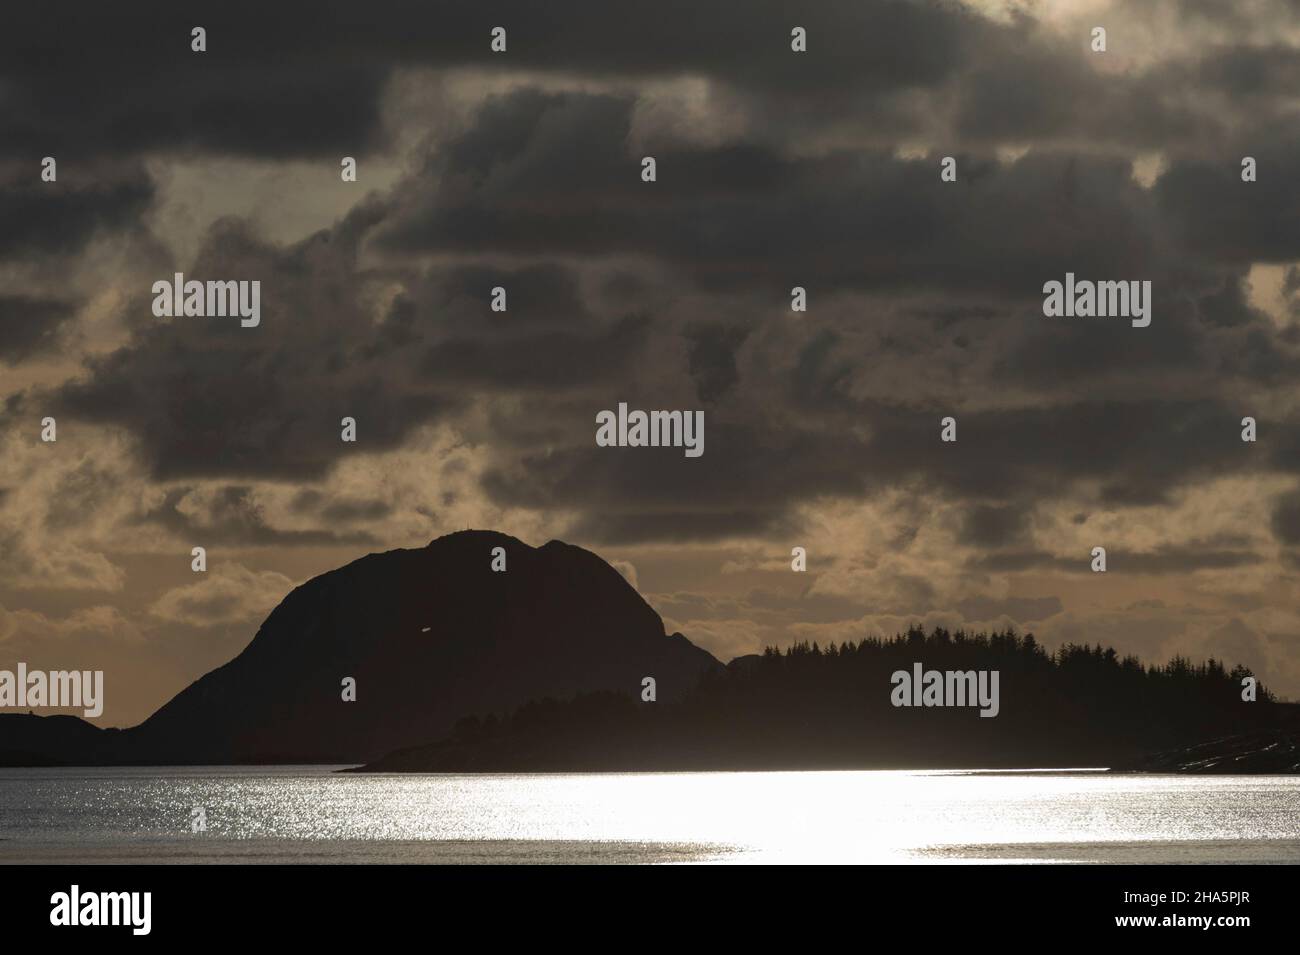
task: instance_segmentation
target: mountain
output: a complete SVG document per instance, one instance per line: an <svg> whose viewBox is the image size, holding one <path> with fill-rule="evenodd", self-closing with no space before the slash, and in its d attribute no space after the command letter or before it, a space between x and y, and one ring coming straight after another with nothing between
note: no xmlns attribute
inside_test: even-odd
<svg viewBox="0 0 1300 955"><path fill-rule="evenodd" d="M97 764L105 762L108 753L116 748L123 731L116 729L102 729L78 717L66 715L39 716L29 713L0 714L0 766L47 766Z"/></svg>
<svg viewBox="0 0 1300 955"><path fill-rule="evenodd" d="M463 531L437 539L424 548L373 554L315 578L292 591L269 615L243 653L189 686L136 728L88 733L62 718L0 716L0 764L75 763L195 764L365 762L396 749L443 737L465 714L506 712L532 699L601 691L639 695L643 677L655 678L659 700L677 699L719 662L679 634L666 635L661 619L617 571L591 552L554 540L537 549L496 531ZM342 700L344 678L356 680L356 702ZM506 570L492 570L493 549L504 549Z"/></svg>

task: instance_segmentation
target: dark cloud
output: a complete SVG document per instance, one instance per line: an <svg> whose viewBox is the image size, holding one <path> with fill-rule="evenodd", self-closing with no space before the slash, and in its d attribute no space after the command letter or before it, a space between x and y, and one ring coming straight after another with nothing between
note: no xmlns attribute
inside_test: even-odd
<svg viewBox="0 0 1300 955"><path fill-rule="evenodd" d="M90 361L88 378L65 385L55 398L60 409L86 420L124 427L135 435L153 476L164 479L211 475L250 475L307 478L321 476L352 448L340 441L342 417L355 417L361 446L374 450L396 447L413 428L460 402L454 394L422 379L417 354L386 337L387 327L374 321L364 300L367 280L356 268L354 223L349 221L288 248L266 245L236 221L216 225L187 278L261 281L261 325L243 329L238 318L182 317L164 321L151 318L151 297L146 287L130 308L138 327L130 342L113 353Z"/></svg>
<svg viewBox="0 0 1300 955"><path fill-rule="evenodd" d="M431 346L421 366L422 373L446 385L529 390L621 380L642 356L647 322L647 316L629 316L595 335L576 335L559 332L540 333L504 346L465 338L454 339Z"/></svg>
<svg viewBox="0 0 1300 955"><path fill-rule="evenodd" d="M1212 162L1196 158L1176 159L1152 189L1162 214L1179 241L1195 254L1224 264L1247 264L1253 262L1293 262L1300 257L1300 236L1294 226L1294 213L1300 206L1300 137L1292 125L1258 129L1226 149ZM1257 159L1257 181L1243 183L1241 160L1247 156Z"/></svg>
<svg viewBox="0 0 1300 955"><path fill-rule="evenodd" d="M712 404L732 389L739 379L735 358L737 350L749 333L749 329L739 326L730 326L715 324L700 324L686 329L685 334L690 343L689 373L694 378L699 399L706 404Z"/></svg>
<svg viewBox="0 0 1300 955"><path fill-rule="evenodd" d="M738 143L709 148L667 144L654 150L659 180L647 184L640 179L640 157L626 145L636 99L622 96L524 91L489 101L467 133L434 151L425 169L396 190L393 215L375 241L389 251L601 255L627 253L648 254L685 272L704 288L788 291L795 279L820 294L836 289L980 291L1014 301L1040 301L1045 277L1116 275L1153 276L1161 248L1149 195L1133 182L1128 161L1046 154L1005 166L972 158L955 185L939 182L937 154L922 161L902 161L889 152L841 152L794 160L765 145Z"/></svg>
<svg viewBox="0 0 1300 955"><path fill-rule="evenodd" d="M1117 148L1217 145L1237 126L1214 107L1223 101L1250 115L1283 117L1297 68L1294 49L1223 37L1215 46L1130 72L1100 71L1083 35L1060 34L1023 12L995 22L958 3L923 0L824 3L794 12L781 0L750 0L739 14L733 6L676 0L632 6L582 0L564 4L563 17L528 0L503 0L484 10L469 4L411 4L382 0L359 7L345 0L316 3L310 16L248 0L189 4L183 14L160 0L143 0L122 11L53 3L37 9L15 9L0 45L0 80L7 91L0 141L14 155L25 155L24 143L68 153L200 152L274 157L355 155L385 145L384 95L401 68L512 70L635 82L657 77L702 76L730 92L760 127L791 137L844 128L892 140L943 131L947 140L976 145L1053 141ZM1154 22L1213 22L1215 28L1244 33L1250 24L1188 11L1186 3L1148 3ZM508 53L492 54L489 31L500 24L509 31ZM807 29L809 53L792 54L789 35L796 24ZM207 53L191 52L190 29L199 24L208 30ZM1123 52L1124 33L1116 29L1111 41Z"/></svg>
<svg viewBox="0 0 1300 955"><path fill-rule="evenodd" d="M811 422L785 416L766 427L705 415L705 455L689 460L677 449L595 448L590 418L575 418L566 436L569 448L501 454L483 484L498 503L539 509L572 508L584 513L577 530L593 539L620 543L638 539L689 539L762 532L785 523L793 506L827 496L862 497L892 487L928 488L954 498L981 500L962 527L963 540L981 547L1014 544L1024 531L1026 501L1049 501L1094 486L1098 506L1105 508L1170 503L1176 489L1230 472L1256 473L1262 461L1252 446L1241 442L1238 411L1208 400L1183 402L1083 403L1062 407L980 412L959 416L957 443L940 442L939 414L876 406L859 406L851 421L872 432L866 440L854 433L848 415ZM1023 569L1055 560L1011 553L992 557L978 566L999 570ZM1206 553L1189 558L1189 566L1228 566L1240 556ZM1166 557L1134 558L1131 567L1162 573ZM1285 470L1295 462L1278 458L1272 465Z"/></svg>
<svg viewBox="0 0 1300 955"><path fill-rule="evenodd" d="M0 362L16 363L38 353L49 352L57 347L62 332L75 313L75 303L54 299L44 299L21 296L0 295Z"/></svg>
<svg viewBox="0 0 1300 955"><path fill-rule="evenodd" d="M1202 83L1216 87L1234 99L1273 95L1279 88L1300 86L1300 51L1281 44L1268 45L1234 46L1209 52L1197 65L1197 75Z"/></svg>
<svg viewBox="0 0 1300 955"><path fill-rule="evenodd" d="M1023 538L1029 526L1028 514L1019 508L1007 506L975 506L966 511L959 537L962 542L980 547L1002 547L1016 542Z"/></svg>
<svg viewBox="0 0 1300 955"><path fill-rule="evenodd" d="M549 262L511 269L482 264L455 268L433 275L430 287L433 308L449 317L464 318L464 329L481 334L495 332L502 337L532 332L544 327L579 328L592 325L593 318L586 307L576 273ZM492 288L506 289L508 310L504 312L493 312L490 307Z"/></svg>
<svg viewBox="0 0 1300 955"><path fill-rule="evenodd" d="M58 179L54 182L41 181L40 154L25 157L29 163L24 166L11 165L0 187L0 221L5 222L0 234L0 259L36 259L51 255L68 255L80 252L94 235L108 231L141 229L140 220L155 198L155 184L142 166L127 164L84 165L78 152L56 153Z"/></svg>
<svg viewBox="0 0 1300 955"><path fill-rule="evenodd" d="M822 494L861 494L867 485L868 459L866 446L832 434L766 429L705 418L703 456L688 459L681 448L601 448L594 445L594 407L590 416L576 425L572 448L506 458L484 476L484 487L498 503L535 508L577 508L583 514L573 532L579 537L611 542L642 540L694 540L760 532L782 524L792 503ZM642 407L633 395L626 397L631 408ZM672 407L672 403L656 402L653 407Z"/></svg>
<svg viewBox="0 0 1300 955"><path fill-rule="evenodd" d="M489 99L464 133L436 145L423 168L385 195L368 198L337 225L290 247L268 244L237 222L217 223L188 274L263 280L263 326L254 330L212 319L149 320L146 297L133 304L137 333L124 349L92 361L87 377L60 390L61 408L135 433L154 477L248 476L318 479L351 449L338 441L339 419L354 416L366 451L399 447L414 427L495 395L530 394L534 431L496 419L484 487L499 504L576 510L576 529L599 540L692 539L764 531L786 522L794 505L825 495L859 496L906 481L990 506L1019 509L1092 481L1101 507L1159 503L1189 481L1259 465L1238 439L1241 408L1215 397L1191 397L1210 375L1262 385L1292 378L1300 350L1246 302L1241 267L1185 260L1162 220L1165 193L1140 189L1126 160L1046 151L1006 164L971 158L957 184L939 182L935 164L862 150L796 158L752 142L660 150L660 182L643 183L628 143L634 96L524 91ZM704 459L686 459L674 452L597 449L592 440L594 413L621 400L651 408L709 406ZM1043 319L1041 284L1068 271L1084 276L1153 277L1155 312L1151 328L1133 329L1124 321ZM1039 392L1008 409L960 412L958 444L938 442L938 417L959 410L924 386L942 349L1000 355L985 378L967 378L966 389L994 394L1007 382ZM612 251L655 261L688 285L658 285L669 297L655 313L610 308L609 300L655 284L621 261L610 261L595 309L575 271L555 256L585 257L596 273ZM783 368L750 362L788 318L790 276L811 288L813 309ZM369 270L359 265L362 245L382 254L474 256L468 264ZM900 367L916 372L916 387L885 397L862 397L864 380ZM1300 446L1282 440L1264 452L1269 465L1286 470L1300 466ZM871 320L841 308L822 312L837 293L870 296ZM726 306L715 315L697 300L680 312L673 297L693 287ZM999 528L973 517L967 540L995 547ZM1097 378L1125 379L1113 401L1091 397ZM490 289L507 288L509 312L490 311ZM1171 397L1155 400L1140 391L1164 377ZM542 257L540 262L505 264L510 252ZM375 315L379 289L396 291ZM762 301L761 318L736 319Z"/></svg>
<svg viewBox="0 0 1300 955"><path fill-rule="evenodd" d="M296 495L290 505L295 514L317 516L331 524L376 521L391 515L395 509L390 502L376 499L330 498L320 491L313 488L305 488Z"/></svg>
<svg viewBox="0 0 1300 955"><path fill-rule="evenodd" d="M470 5L436 3L416 7L387 0L360 6L341 0L316 4L309 15L246 0L192 5L181 14L173 5L147 0L122 11L75 7L64 16L47 9L13 11L0 54L0 77L8 90L0 143L41 142L46 150L116 152L196 150L277 157L354 154L380 138L381 95L394 70L404 66L447 68L474 66L632 77L700 73L772 95L814 97L843 90L884 93L940 83L979 53L981 41L1000 29L954 5L903 2L839 3L800 14L818 55L797 57L790 53L791 16L786 5L772 0L749 3L743 16L726 7L671 0L656 5L619 8L594 0L568 4L563 18L526 0L507 0L482 11ZM498 24L509 30L509 53L495 56L489 49L490 30ZM192 52L189 31L198 24L207 29L207 53Z"/></svg>
<svg viewBox="0 0 1300 955"><path fill-rule="evenodd" d="M1112 559L1108 551L1108 569L1147 574L1185 573L1198 570L1221 569L1249 566L1262 563L1265 559L1259 554L1251 551L1214 549L1194 542L1190 544L1162 548L1148 553L1123 553Z"/></svg>
<svg viewBox="0 0 1300 955"><path fill-rule="evenodd" d="M252 3L208 4L181 11L171 5L147 0L117 14L72 5L62 16L49 7L44 12L14 10L0 58L0 79L6 91L0 141L9 155L29 153L32 148L65 159L90 155L130 155L149 151L245 154L278 157L330 154L353 155L373 142L379 131L380 94L393 66L364 53L349 58L346 40L359 37L322 7L309 16ZM207 29L207 53L191 51L191 29L197 25Z"/></svg>
<svg viewBox="0 0 1300 955"><path fill-rule="evenodd" d="M1163 503L1174 489L1193 481L1229 471L1258 469L1259 460L1241 440L1238 411L1211 400L1189 401L1089 402L1057 407L981 412L958 417L958 441L946 446L937 441L938 418L928 415L900 411L880 418L881 426L872 444L895 476L922 470L932 475L935 482L960 495L979 495L1005 500L1021 492L1052 496L1052 488L1079 481L1097 481L1102 503Z"/></svg>
<svg viewBox="0 0 1300 955"><path fill-rule="evenodd" d="M1282 543L1288 545L1300 545L1300 491L1293 491L1280 497L1276 503L1272 517L1272 528L1274 536Z"/></svg>

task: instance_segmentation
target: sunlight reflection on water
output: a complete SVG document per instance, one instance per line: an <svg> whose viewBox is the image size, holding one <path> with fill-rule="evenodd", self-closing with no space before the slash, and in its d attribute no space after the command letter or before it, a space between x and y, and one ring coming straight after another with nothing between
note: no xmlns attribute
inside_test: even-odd
<svg viewBox="0 0 1300 955"><path fill-rule="evenodd" d="M219 768L0 770L0 860L351 861L819 861L910 862L1037 861L1300 861L1300 786L1295 777L1115 776L1090 770L1043 773L845 772L511 775L351 775L318 768ZM191 810L206 809L207 832L190 833Z"/></svg>

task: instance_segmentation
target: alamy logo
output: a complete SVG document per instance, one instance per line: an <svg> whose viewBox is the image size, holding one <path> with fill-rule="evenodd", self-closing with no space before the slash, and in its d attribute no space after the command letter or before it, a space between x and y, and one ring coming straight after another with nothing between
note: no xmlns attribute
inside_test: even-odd
<svg viewBox="0 0 1300 955"><path fill-rule="evenodd" d="M136 936L148 935L151 930L151 892L81 892L78 885L73 884L69 892L56 892L51 897L50 923L54 926L130 926Z"/></svg>
<svg viewBox="0 0 1300 955"><path fill-rule="evenodd" d="M185 281L182 273L175 273L174 282L163 280L155 282L151 288L155 296L152 308L156 317L213 317L240 316L241 326L247 328L260 325L260 280L222 281Z"/></svg>
<svg viewBox="0 0 1300 955"><path fill-rule="evenodd" d="M1151 281L1105 281L1075 280L1074 273L1068 272L1064 283L1053 280L1044 284L1043 315L1050 317L1129 317L1133 327L1147 327L1151 320Z"/></svg>
<svg viewBox="0 0 1300 955"><path fill-rule="evenodd" d="M596 444L601 447L684 447L686 457L696 458L702 455L704 448L704 414L703 410L689 411L628 411L626 402L619 402L617 414L609 410L602 410L596 416Z"/></svg>
<svg viewBox="0 0 1300 955"><path fill-rule="evenodd" d="M0 708L32 709L45 707L62 708L82 708L85 718L99 717L103 710L103 671L28 671L26 664L19 662L16 671L0 670Z"/></svg>
<svg viewBox="0 0 1300 955"><path fill-rule="evenodd" d="M924 707L942 706L953 707L980 706L980 717L996 717L1000 711L999 694L999 670L942 671L934 670L926 671L921 663L915 662L911 673L903 670L896 671L890 676L894 688L891 692L891 702L894 707Z"/></svg>

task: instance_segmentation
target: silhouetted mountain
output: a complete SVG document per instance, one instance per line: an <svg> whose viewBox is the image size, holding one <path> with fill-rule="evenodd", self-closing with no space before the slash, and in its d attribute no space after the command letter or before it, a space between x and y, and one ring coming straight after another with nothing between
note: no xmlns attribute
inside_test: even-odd
<svg viewBox="0 0 1300 955"><path fill-rule="evenodd" d="M537 549L504 534L467 530L435 540L425 548L374 554L311 580L291 592L267 618L248 647L233 660L196 681L136 728L102 732L76 719L0 716L0 763L135 763L358 762L445 735L465 713L508 711L531 699L603 690L639 694L643 677L654 676L661 699L680 697L719 662L679 634L666 635L660 617L612 567L588 551L555 540ZM492 548L505 548L507 571L491 570ZM342 701L343 678L356 679L356 702Z"/></svg>
<svg viewBox="0 0 1300 955"><path fill-rule="evenodd" d="M808 644L737 659L724 670L707 673L696 690L677 703L652 703L600 694L528 704L505 719L464 719L449 736L425 746L395 752L362 770L446 772L688 770L855 768L1034 768L1133 764L1141 754L1230 734L1257 733L1295 722L1294 707L1274 702L1266 687L1258 686L1258 701L1242 701L1243 667L1229 671L1213 659L1196 667L1182 658L1154 668L1101 647L1069 645L1050 655L1032 637L1008 632L985 635L914 629L891 640L870 639L826 648ZM999 714L985 719L974 706L893 706L891 675L919 662L929 671L999 671ZM1287 759L1239 761L1239 771L1284 771Z"/></svg>
<svg viewBox="0 0 1300 955"><path fill-rule="evenodd" d="M63 715L39 716L30 711L26 713L0 715L0 766L43 766L96 764L104 761L106 751L116 746L122 731L118 729L102 729L75 716Z"/></svg>

